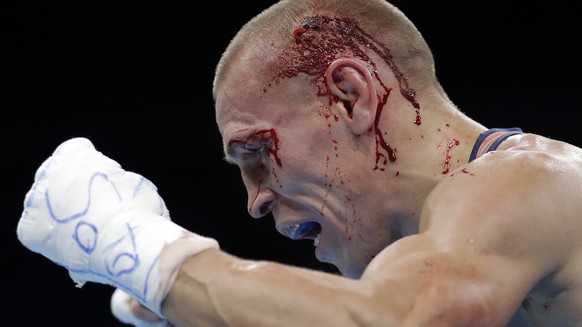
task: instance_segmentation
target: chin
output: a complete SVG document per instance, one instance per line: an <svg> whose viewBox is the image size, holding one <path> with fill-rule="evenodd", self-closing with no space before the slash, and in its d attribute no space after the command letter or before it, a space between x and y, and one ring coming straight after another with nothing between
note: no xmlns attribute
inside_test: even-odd
<svg viewBox="0 0 582 327"><path fill-rule="evenodd" d="M360 267L351 265L342 266L340 265L336 265L336 266L343 277L354 279L359 279L362 275L364 271L365 268Z"/></svg>

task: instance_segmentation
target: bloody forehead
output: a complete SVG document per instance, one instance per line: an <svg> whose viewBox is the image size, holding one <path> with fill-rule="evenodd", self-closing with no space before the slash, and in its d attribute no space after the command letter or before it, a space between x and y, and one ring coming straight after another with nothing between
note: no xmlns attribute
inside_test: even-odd
<svg viewBox="0 0 582 327"><path fill-rule="evenodd" d="M341 19L322 16L313 16L305 19L303 23L292 32L295 39L277 58L276 68L273 72L273 79L277 82L282 79L296 76L302 73L308 75L313 83L318 87L318 95L323 96L328 95L327 89L324 85L324 74L329 64L342 55L350 54L368 62L372 60L361 50L359 45L363 42L365 37L363 33L354 22L348 19Z"/></svg>

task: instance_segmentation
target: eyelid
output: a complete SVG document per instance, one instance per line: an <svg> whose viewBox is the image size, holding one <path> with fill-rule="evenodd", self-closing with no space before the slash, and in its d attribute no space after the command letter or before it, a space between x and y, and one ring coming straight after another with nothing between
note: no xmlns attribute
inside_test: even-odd
<svg viewBox="0 0 582 327"><path fill-rule="evenodd" d="M249 143L244 143L242 146L243 150L247 151L249 153L254 153L258 151L263 151L266 146L266 144L265 143L257 142L251 142Z"/></svg>
<svg viewBox="0 0 582 327"><path fill-rule="evenodd" d="M254 164L264 157L267 152L268 154L268 149L274 145L274 142L271 140L255 140L251 142L231 142L230 146L227 148L227 152L226 161L233 164L242 165Z"/></svg>

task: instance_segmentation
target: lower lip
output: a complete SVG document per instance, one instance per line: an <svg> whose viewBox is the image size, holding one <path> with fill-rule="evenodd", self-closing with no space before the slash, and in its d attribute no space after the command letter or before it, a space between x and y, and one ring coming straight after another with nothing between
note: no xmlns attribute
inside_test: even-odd
<svg viewBox="0 0 582 327"><path fill-rule="evenodd" d="M315 257L316 257L318 261L323 262L331 263L330 257L331 255L327 250L326 246L326 241L322 234L321 233L319 237L320 239L318 244L315 248Z"/></svg>

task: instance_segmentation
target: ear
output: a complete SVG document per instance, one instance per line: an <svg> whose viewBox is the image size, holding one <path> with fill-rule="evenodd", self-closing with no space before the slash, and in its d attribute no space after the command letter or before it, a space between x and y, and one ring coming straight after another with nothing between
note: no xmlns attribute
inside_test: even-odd
<svg viewBox="0 0 582 327"><path fill-rule="evenodd" d="M378 102L376 90L373 78L371 74L366 67L356 60L351 58L340 58L330 64L325 74L325 78L332 97L337 100L342 108L339 113L348 124L351 129L353 134L360 135L368 132L373 125L375 120Z"/></svg>

